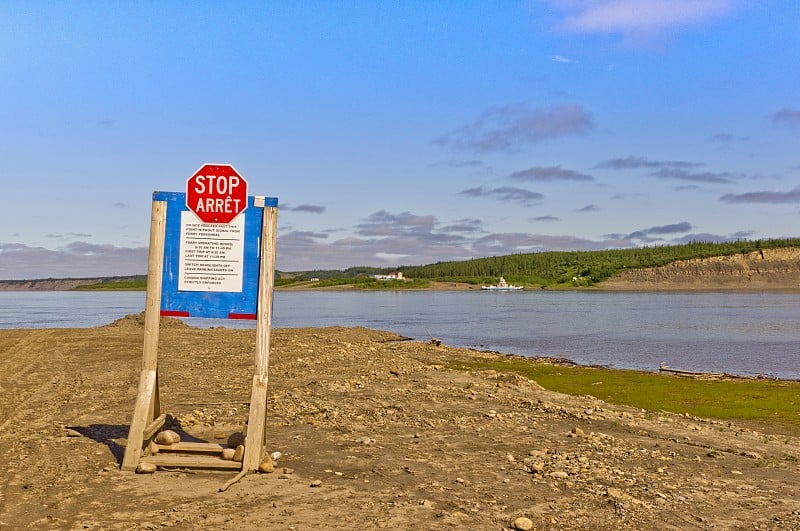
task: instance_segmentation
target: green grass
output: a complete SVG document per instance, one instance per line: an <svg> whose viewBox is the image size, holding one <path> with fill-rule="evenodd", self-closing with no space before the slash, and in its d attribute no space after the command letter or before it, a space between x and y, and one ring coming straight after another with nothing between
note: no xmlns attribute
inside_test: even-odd
<svg viewBox="0 0 800 531"><path fill-rule="evenodd" d="M516 373L535 381L547 389L572 395L590 395L610 403L631 406L652 411L664 411L707 418L744 421L767 425L792 434L800 434L800 382L771 380L731 379L711 380L627 370L620 370L553 364L521 359L510 359L487 362L479 361L455 361L452 367L465 370L492 370Z"/></svg>
<svg viewBox="0 0 800 531"><path fill-rule="evenodd" d="M74 290L79 291L145 291L147 283L146 278L140 280L126 281L107 280L93 284L75 287Z"/></svg>

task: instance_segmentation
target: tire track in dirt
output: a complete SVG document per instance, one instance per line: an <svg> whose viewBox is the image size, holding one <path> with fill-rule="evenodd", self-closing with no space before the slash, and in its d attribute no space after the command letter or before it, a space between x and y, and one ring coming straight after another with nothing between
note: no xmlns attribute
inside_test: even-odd
<svg viewBox="0 0 800 531"><path fill-rule="evenodd" d="M39 376L35 371L44 361L32 354L41 351L42 345L48 343L48 339L54 331L42 330L26 330L22 331L4 332L0 337L0 358L3 364L3 371L0 377L0 430L0 441L8 431L8 427L12 421L19 417L19 411L42 384L37 385L34 379Z"/></svg>
<svg viewBox="0 0 800 531"><path fill-rule="evenodd" d="M9 494L21 482L35 443L34 431L48 425L51 407L44 403L61 384L63 379L63 370L52 370L64 365L58 348L52 348L54 330L25 330L21 331L4 331L0 336L0 353L4 366L0 383L0 460L4 468L2 488L0 492L0 505L5 513L15 496ZM52 353L47 360L40 359L40 352ZM45 419L40 418L43 412L47 412Z"/></svg>

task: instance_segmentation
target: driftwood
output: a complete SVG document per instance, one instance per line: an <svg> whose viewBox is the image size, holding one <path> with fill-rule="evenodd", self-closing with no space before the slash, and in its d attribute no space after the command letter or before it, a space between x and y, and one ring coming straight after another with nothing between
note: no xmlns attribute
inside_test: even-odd
<svg viewBox="0 0 800 531"><path fill-rule="evenodd" d="M244 469L233 478L226 482L223 486L219 488L219 492L223 492L231 486L241 480L242 478L250 473L250 470Z"/></svg>
<svg viewBox="0 0 800 531"><path fill-rule="evenodd" d="M663 362L659 364L659 372L663 372L673 374L686 376L710 378L717 378L730 377L730 375L723 373L719 373L695 371L691 371L671 368Z"/></svg>

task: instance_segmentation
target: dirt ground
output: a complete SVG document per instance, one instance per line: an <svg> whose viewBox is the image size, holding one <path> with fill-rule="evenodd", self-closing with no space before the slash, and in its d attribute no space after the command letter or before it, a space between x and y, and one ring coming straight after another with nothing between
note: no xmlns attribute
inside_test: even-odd
<svg viewBox="0 0 800 531"><path fill-rule="evenodd" d="M281 451L274 474L250 474L224 492L219 490L236 472L161 470L149 475L119 471L138 385L143 336L142 316L131 316L107 326L89 329L0 330L0 481L0 529L440 529L596 529L800 529L800 441L797 437L755 431L741 425L608 405L590 396L572 397L549 392L522 377L492 372L471 373L447 368L452 359L491 358L498 355L404 340L393 334L360 328L280 329L272 332L268 407L268 452ZM170 320L161 327L159 370L162 410L172 414L183 439L225 443L223 436L240 429L247 418L255 343L254 330L194 329Z"/></svg>

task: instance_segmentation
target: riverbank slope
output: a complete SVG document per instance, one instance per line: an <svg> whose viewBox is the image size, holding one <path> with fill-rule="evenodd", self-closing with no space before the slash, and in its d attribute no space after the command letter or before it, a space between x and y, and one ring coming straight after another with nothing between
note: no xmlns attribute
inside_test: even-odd
<svg viewBox="0 0 800 531"><path fill-rule="evenodd" d="M800 439L736 424L610 405L589 396L573 397L550 392L519 375L451 369L454 360L493 360L502 355L405 340L393 334L360 328L280 329L273 331L268 399L268 450L282 452L275 473L248 476L223 493L218 490L235 473L173 470L142 476L118 470L137 391L143 339L142 316L130 316L107 326L89 329L0 330L0 504L0 528L195 529L391 529L456 527L470 529L506 529L523 516L538 529L800 528ZM182 438L224 442L227 434L240 429L247 418L256 334L253 330L195 329L164 318L161 330L159 369L162 409L175 417Z"/></svg>
<svg viewBox="0 0 800 531"><path fill-rule="evenodd" d="M800 290L800 248L781 248L779 249L766 249L744 254L698 259L677 261L661 267L628 270L599 284L598 287L609 290L642 290L646 291L669 290L753 290L757 291L776 290L793 291Z"/></svg>

